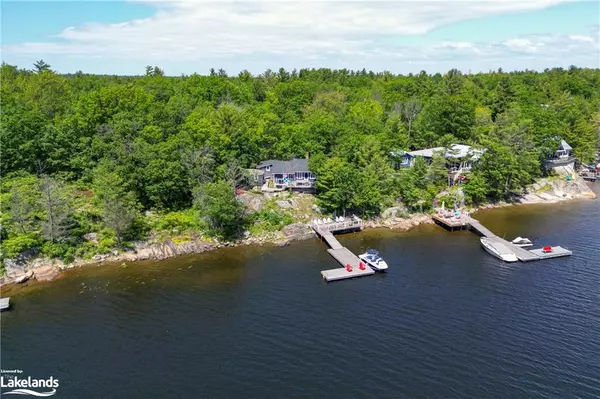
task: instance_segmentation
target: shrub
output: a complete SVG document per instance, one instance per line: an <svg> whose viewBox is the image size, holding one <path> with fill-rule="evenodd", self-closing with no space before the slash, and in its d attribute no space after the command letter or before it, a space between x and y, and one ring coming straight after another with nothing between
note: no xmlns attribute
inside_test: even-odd
<svg viewBox="0 0 600 399"><path fill-rule="evenodd" d="M254 233L267 232L274 232L280 230L287 225L293 223L292 217L287 213L279 212L273 209L265 209L254 213L250 216L249 221L252 225L250 230Z"/></svg>
<svg viewBox="0 0 600 399"><path fill-rule="evenodd" d="M171 212L160 216L154 227L159 230L166 230L171 231L176 230L179 232L194 230L198 230L202 228L202 223L196 210L191 209L183 211Z"/></svg>
<svg viewBox="0 0 600 399"><path fill-rule="evenodd" d="M4 257L8 258L12 258L16 257L23 252L27 250L32 248L37 247L41 244L41 240L39 236L35 234L23 234L21 235L17 235L3 241L2 244L2 253Z"/></svg>
<svg viewBox="0 0 600 399"><path fill-rule="evenodd" d="M42 253L47 256L51 258L58 258L62 260L66 263L71 263L75 259L76 249L72 244L62 242L58 243L48 242L43 243L42 249Z"/></svg>

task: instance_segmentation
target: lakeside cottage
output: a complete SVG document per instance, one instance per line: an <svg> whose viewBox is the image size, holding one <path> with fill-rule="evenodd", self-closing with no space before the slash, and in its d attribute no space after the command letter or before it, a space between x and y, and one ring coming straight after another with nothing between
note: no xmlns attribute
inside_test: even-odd
<svg viewBox="0 0 600 399"><path fill-rule="evenodd" d="M394 166L396 169L412 167L415 163L416 159L422 157L429 166L433 157L436 153L442 153L446 160L446 164L449 174L449 184L451 185L458 180L464 180L464 173L469 173L472 169L474 164L481 158L486 149L478 149L468 145L458 144L453 144L448 148L442 147L438 147L418 150L409 152L405 151L395 151L390 154L394 160Z"/></svg>
<svg viewBox="0 0 600 399"><path fill-rule="evenodd" d="M572 153L573 149L565 140L561 140L559 147L553 155L544 161L544 168L548 169L556 167L569 166L573 166L576 158Z"/></svg>
<svg viewBox="0 0 600 399"><path fill-rule="evenodd" d="M274 160L268 160L260 162L256 169L262 172L259 179L262 191L282 191L288 189L296 191L314 192L316 176L309 170L307 159L295 158L288 161Z"/></svg>

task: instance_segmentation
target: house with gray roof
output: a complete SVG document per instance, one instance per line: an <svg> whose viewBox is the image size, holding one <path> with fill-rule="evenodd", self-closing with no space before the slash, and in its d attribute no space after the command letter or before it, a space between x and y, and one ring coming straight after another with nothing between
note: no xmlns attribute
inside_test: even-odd
<svg viewBox="0 0 600 399"><path fill-rule="evenodd" d="M268 160L260 162L255 169L262 171L261 183L263 191L282 191L288 189L299 191L314 191L316 177L309 169L307 159L295 158L288 161L276 160Z"/></svg>

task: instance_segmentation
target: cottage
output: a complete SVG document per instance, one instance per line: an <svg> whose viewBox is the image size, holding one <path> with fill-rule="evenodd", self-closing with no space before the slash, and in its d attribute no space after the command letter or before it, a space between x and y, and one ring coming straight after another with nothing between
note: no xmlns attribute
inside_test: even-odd
<svg viewBox="0 0 600 399"><path fill-rule="evenodd" d="M486 150L487 149L477 149L467 145L457 144L453 144L446 152L445 156L447 160L449 170L451 173L456 172L470 172L474 164L479 160Z"/></svg>
<svg viewBox="0 0 600 399"><path fill-rule="evenodd" d="M572 153L573 149L565 140L561 140L560 144L558 148L553 155L544 161L544 166L548 169L555 167L564 166L574 164L576 157Z"/></svg>
<svg viewBox="0 0 600 399"><path fill-rule="evenodd" d="M414 166L416 159L420 157L424 159L427 164L430 164L435 153L443 153L447 161L449 172L470 171L473 165L484 153L486 149L476 149L470 146L461 144L452 144L449 148L439 147L419 150L410 152L402 151L396 151L391 153L392 157L395 161L395 167L398 168L410 167Z"/></svg>
<svg viewBox="0 0 600 399"><path fill-rule="evenodd" d="M314 191L315 175L308 169L308 161L305 159L296 158L288 161L274 160L269 160L263 161L255 168L263 172L260 179L263 191L281 191L286 189L290 189L300 191Z"/></svg>

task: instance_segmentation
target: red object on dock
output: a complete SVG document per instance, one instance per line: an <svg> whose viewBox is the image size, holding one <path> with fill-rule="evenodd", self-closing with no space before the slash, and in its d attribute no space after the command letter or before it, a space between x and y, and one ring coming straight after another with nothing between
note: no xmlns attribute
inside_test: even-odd
<svg viewBox="0 0 600 399"><path fill-rule="evenodd" d="M361 270L365 270L365 264L362 262L360 262L359 265L359 269Z"/></svg>
<svg viewBox="0 0 600 399"><path fill-rule="evenodd" d="M351 265L349 264L346 265L346 269L348 272L352 272L353 270Z"/></svg>
<svg viewBox="0 0 600 399"><path fill-rule="evenodd" d="M544 246L543 248L543 252L546 253L552 252L552 247L550 246Z"/></svg>

